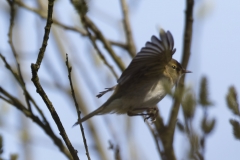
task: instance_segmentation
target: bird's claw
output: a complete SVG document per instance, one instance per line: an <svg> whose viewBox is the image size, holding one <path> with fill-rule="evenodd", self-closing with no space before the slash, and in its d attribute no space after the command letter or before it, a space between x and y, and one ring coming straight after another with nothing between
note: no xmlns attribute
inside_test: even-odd
<svg viewBox="0 0 240 160"><path fill-rule="evenodd" d="M158 108L154 107L155 108L150 108L147 112L146 116L144 118L144 122L149 119L150 119L151 123L154 123L156 121L156 117L157 117L159 111Z"/></svg>

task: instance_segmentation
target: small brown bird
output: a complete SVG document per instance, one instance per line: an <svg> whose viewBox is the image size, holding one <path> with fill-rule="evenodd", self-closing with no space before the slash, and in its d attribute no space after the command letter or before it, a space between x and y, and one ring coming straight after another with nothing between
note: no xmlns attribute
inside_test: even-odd
<svg viewBox="0 0 240 160"><path fill-rule="evenodd" d="M173 54L174 54L176 50L174 47L174 40L172 35L169 31L165 32L162 28L160 31L160 39L154 36L151 37L151 42L147 42L145 46L140 51L133 59L129 65L124 71L121 76L118 80L118 84L111 88L106 88L106 90L97 95L98 98L105 94L106 92L114 90L114 92L110 98L101 106L97 109L84 117L79 121L74 124L74 126L96 115L100 115L110 113L122 114L126 114L126 112L129 116L142 115L147 115L148 117L144 119L152 118L154 120L158 111L158 110L155 106L158 102L162 100L167 93L165 85L168 85L172 88L176 84L180 78L184 73L190 73L190 71L185 70L177 60L171 58Z"/></svg>

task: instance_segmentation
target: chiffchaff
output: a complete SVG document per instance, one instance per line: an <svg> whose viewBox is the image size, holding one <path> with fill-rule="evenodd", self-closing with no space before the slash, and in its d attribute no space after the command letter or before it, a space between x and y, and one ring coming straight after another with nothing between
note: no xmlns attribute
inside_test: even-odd
<svg viewBox="0 0 240 160"><path fill-rule="evenodd" d="M155 119L158 109L155 107L158 102L162 100L167 93L165 85L172 87L177 83L181 76L185 73L190 73L190 71L185 70L178 61L172 59L172 55L174 54L176 50L174 47L174 40L171 33L169 31L165 32L165 31L161 29L160 34L160 39L154 36L151 37L151 42L147 42L145 46L141 50L133 59L127 68L123 72L121 76L118 80L118 84L111 88L106 88L107 90L99 93L98 98L104 94L109 91L114 90L114 92L112 95L104 104L94 111L87 115L73 125L76 125L90 118L95 115L100 115L110 113L123 114L127 113L129 116L140 115L145 115L149 116L146 119L150 118ZM145 111L147 113L142 113Z"/></svg>

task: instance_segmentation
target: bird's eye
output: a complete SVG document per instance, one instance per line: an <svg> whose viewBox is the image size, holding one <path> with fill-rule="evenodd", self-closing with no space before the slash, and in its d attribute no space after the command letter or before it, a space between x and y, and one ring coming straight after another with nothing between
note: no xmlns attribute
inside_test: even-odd
<svg viewBox="0 0 240 160"><path fill-rule="evenodd" d="M175 70L177 67L174 65L171 67Z"/></svg>

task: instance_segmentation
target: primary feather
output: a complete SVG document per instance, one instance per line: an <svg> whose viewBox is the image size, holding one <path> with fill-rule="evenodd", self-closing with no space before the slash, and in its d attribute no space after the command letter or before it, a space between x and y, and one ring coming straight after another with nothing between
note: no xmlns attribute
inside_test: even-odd
<svg viewBox="0 0 240 160"><path fill-rule="evenodd" d="M139 77L143 76L143 71L147 69L148 73L161 74L163 71L165 67L172 58L172 55L175 53L176 49L174 49L174 42L172 34L168 31L166 33L163 29L160 32L160 39L159 39L155 36L151 36L151 42L147 42L145 46L140 51L133 59L129 65L125 70L120 77L117 82L121 85L125 83L130 80L131 80L132 77Z"/></svg>

